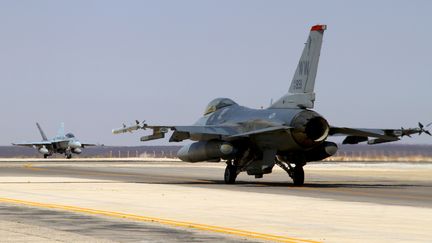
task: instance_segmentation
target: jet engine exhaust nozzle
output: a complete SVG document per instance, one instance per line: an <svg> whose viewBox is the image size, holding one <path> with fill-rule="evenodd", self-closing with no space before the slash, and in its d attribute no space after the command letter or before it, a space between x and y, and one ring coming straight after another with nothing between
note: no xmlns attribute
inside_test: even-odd
<svg viewBox="0 0 432 243"><path fill-rule="evenodd" d="M314 117L308 121L306 125L305 130L307 137L315 141L315 142L319 142L323 141L328 137L329 131L329 126L327 122L324 118L320 117Z"/></svg>
<svg viewBox="0 0 432 243"><path fill-rule="evenodd" d="M312 111L306 110L308 111L303 111L298 114L293 120L291 124L293 128L292 135L294 139L300 146L310 148L308 147L313 147L325 141L329 134L330 128L328 122L321 116L317 113Z"/></svg>

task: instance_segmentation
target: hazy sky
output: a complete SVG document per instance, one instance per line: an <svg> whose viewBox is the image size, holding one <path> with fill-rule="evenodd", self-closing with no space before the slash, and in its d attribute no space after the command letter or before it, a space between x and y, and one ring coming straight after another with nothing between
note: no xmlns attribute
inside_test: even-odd
<svg viewBox="0 0 432 243"><path fill-rule="evenodd" d="M61 121L65 122L65 128L87 142L99 142L109 145L142 145L138 138L144 133L112 135L110 130L138 119L145 119L149 124L186 125L193 123L199 117L210 100L217 97L229 97L243 105L253 107L267 106L272 98L277 99L287 91L310 27L315 24L327 24L315 89L317 98L315 110L324 115L331 124L341 126L381 128L395 128L415 126L418 121L432 122L431 102L432 54L432 1L297 1L186 1L76 1L11 1L0 1L0 98L1 104L0 145L7 145L14 141L41 140L34 123L39 120L48 136L53 137ZM427 136L402 139L403 143L432 143L432 138ZM168 144L165 139L148 144Z"/></svg>

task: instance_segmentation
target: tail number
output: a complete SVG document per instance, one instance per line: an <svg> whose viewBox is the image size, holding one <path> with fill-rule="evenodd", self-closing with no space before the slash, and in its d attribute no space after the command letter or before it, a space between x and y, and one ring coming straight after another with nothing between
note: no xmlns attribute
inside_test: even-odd
<svg viewBox="0 0 432 243"><path fill-rule="evenodd" d="M303 81L300 79L296 80L293 81L294 86L294 90L302 90L303 88Z"/></svg>

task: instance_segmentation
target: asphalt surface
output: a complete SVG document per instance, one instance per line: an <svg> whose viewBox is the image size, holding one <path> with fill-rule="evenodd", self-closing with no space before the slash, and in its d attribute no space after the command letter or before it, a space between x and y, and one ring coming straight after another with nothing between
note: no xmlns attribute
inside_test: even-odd
<svg viewBox="0 0 432 243"><path fill-rule="evenodd" d="M0 178L15 178L10 181L5 180L0 183L7 188L7 184L16 185L29 183L26 178L64 178L85 179L81 181L70 181L66 179L39 181L33 179L32 185L59 184L60 189L62 184L86 184L90 186L94 183L105 184L121 185L125 187L129 185L179 185L186 188L208 189L209 193L214 189L230 192L241 193L248 192L262 194L271 208L272 195L323 199L328 199L333 201L362 203L381 205L380 213L389 205L417 208L425 208L429 214L432 207L432 164L391 163L387 164L318 164L305 167L306 183L303 187L293 187L291 180L285 172L279 169L261 179L256 179L245 174L240 174L235 185L226 185L223 181L224 165L208 163L198 164L190 164L178 162L124 162L52 161L47 160L43 162L0 162ZM242 241L255 242L259 240L214 233L155 224L88 215L77 213L0 203L0 220L45 228L89 237L93 239L117 242L237 242ZM425 232L418 232L414 230L413 236L420 234L419 239L428 238L421 235Z"/></svg>
<svg viewBox="0 0 432 243"><path fill-rule="evenodd" d="M313 165L305 167L306 178L304 187L294 187L291 180L285 172L277 168L272 174L266 175L261 179L256 179L243 173L239 175L235 185L227 185L223 182L224 164L197 164L193 165L179 162L160 163L138 162L93 162L87 167L85 160L76 163L66 162L42 162L32 163L30 168L27 163L21 163L22 166L14 166L0 165L0 176L37 176L46 177L55 176L116 181L128 183L167 184L206 188L216 188L234 191L246 191L270 194L291 195L333 199L337 200L361 202L369 202L390 205L400 205L432 208L432 164L423 165L419 164L408 165L404 164L376 164L378 169L374 170L365 169L361 164L353 164L352 168L332 170L333 165L320 164L318 169Z"/></svg>
<svg viewBox="0 0 432 243"><path fill-rule="evenodd" d="M109 242L173 242L177 243L196 242L258 242L253 240L236 237L231 237L219 234L210 234L196 230L185 230L172 227L160 226L156 224L143 223L124 220L117 220L106 217L98 217L55 210L51 210L3 204L0 204L0 215L2 221L18 222L22 225L29 225L52 229L56 231L69 232L78 235L86 236L90 238L76 239L81 242L84 241L96 242L94 241ZM26 232L26 234L38 235L42 242L48 242L53 239L48 237L44 238L37 231L33 230L33 232ZM0 236L0 242L5 242L5 239ZM65 239L54 240L56 241L71 241ZM9 240L14 242L17 238ZM3 228L0 231L7 230Z"/></svg>

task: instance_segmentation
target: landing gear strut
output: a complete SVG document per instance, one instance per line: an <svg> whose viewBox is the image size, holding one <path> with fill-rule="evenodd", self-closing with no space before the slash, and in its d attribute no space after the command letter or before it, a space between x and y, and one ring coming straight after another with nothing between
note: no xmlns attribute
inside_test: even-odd
<svg viewBox="0 0 432 243"><path fill-rule="evenodd" d="M238 175L237 170L237 166L236 166L231 162L233 161L227 161L227 164L224 175L224 180L226 184L234 184L237 176Z"/></svg>
<svg viewBox="0 0 432 243"><path fill-rule="evenodd" d="M280 159L276 159L276 164L286 171L291 178L293 179L293 184L296 186L300 186L304 185L304 172L303 165L304 167L305 163L296 163L295 166L292 166L291 163L279 160Z"/></svg>
<svg viewBox="0 0 432 243"><path fill-rule="evenodd" d="M303 165L298 164L298 165L295 166L292 171L292 174L290 175L293 180L293 184L296 186L300 186L304 185L304 172Z"/></svg>

